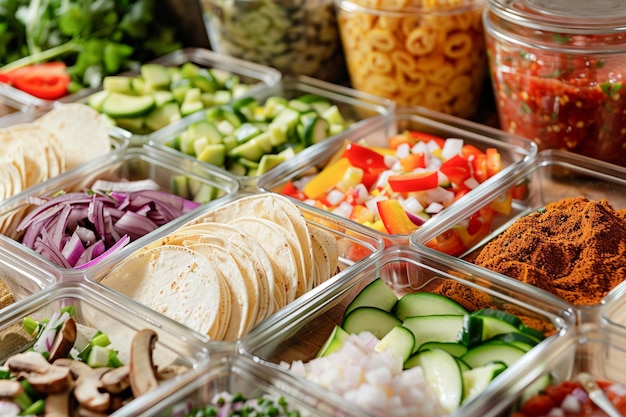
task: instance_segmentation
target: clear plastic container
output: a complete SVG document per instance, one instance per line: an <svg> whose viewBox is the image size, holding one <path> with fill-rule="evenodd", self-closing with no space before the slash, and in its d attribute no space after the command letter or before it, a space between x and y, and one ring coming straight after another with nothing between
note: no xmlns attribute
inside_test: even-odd
<svg viewBox="0 0 626 417"><path fill-rule="evenodd" d="M272 147L268 154L280 153L282 149L287 156L281 159L289 160L291 156L285 152L292 150L296 153L303 153L308 156L319 147L320 143L331 142L362 126L366 126L376 117L387 117L394 109L393 103L389 100L349 88L304 76L286 78L274 86L262 90L258 90L250 95L262 106L269 108L268 99L276 97L289 100L316 96L336 107L340 114L343 122L350 127L338 133L334 133L329 127L320 142L303 144L303 140L288 136L287 142ZM187 132L191 125L207 119L208 112L201 111L186 118L180 123L175 124L161 130L150 136L150 143L158 147L180 154L175 144L177 139ZM236 165L240 166L237 158L227 157L223 166L227 170L239 180L242 189L256 189L256 184L258 180L267 176L275 167L269 171L256 175L249 174L255 169L251 167L243 174L236 169ZM249 164L254 163L258 169L261 161L245 161ZM301 125L304 121L304 117L297 122ZM234 134L224 134L224 139ZM264 132L268 132L269 126L264 128Z"/></svg>
<svg viewBox="0 0 626 417"><path fill-rule="evenodd" d="M278 314L295 299L323 296L329 285L349 270L383 249L383 242L365 227L356 227L305 204L295 203L295 209L300 211L302 218L296 218L296 212L279 203L269 206L257 199L248 206L238 202L242 199L264 197L261 193L239 192L209 204L153 234L131 253L118 253L86 271L86 279L106 285L111 271L115 271L112 287L129 296L144 297L146 305L153 300L143 296L155 290L155 300L170 292L157 288L172 272L165 271L170 267L181 270L168 263L156 264L148 274L141 259L147 253L156 260L162 256L159 247L167 246L165 256L172 251L183 256L192 251L199 267L189 272L201 275L202 285L213 286L214 276L209 265L202 266L205 258L226 275L232 270L230 263L213 250L209 252L201 244L218 245L229 250L233 257L240 260L231 274L234 278L226 282L219 281L213 302L219 303L218 291L237 285L237 276L242 272L244 281L253 277L259 284L259 291L248 286L230 296L232 303L237 302L243 307L229 310L226 303L219 308L218 317L234 317L245 329L244 333L271 315ZM256 226L231 224L234 219L258 217L271 227L288 230L294 237L289 239L265 234L258 235ZM302 240L302 232L335 240L337 249L318 252L313 248L315 237L309 243ZM224 341L228 343L239 339L229 328L227 337L215 330L216 326L225 330L221 323L203 332L198 328L192 329L208 336L215 342ZM181 313L173 306L163 306L157 302L154 308L164 314L172 314L187 322L201 326L205 322ZM123 284L129 275L143 274L141 280L149 280L154 276L155 284L143 282L135 287ZM285 256L285 248L280 245L293 248L286 250L296 257L293 264ZM264 288L269 276L273 278L271 292ZM326 268L320 254L330 261L330 269ZM134 258L131 267L123 263L130 257ZM212 213L221 209L218 219L210 217ZM242 239L237 227L241 227L246 244ZM250 271L250 262L254 265L255 272ZM266 241L273 238L278 245ZM135 288L147 288L138 292ZM280 217L283 223L276 223ZM204 317L212 316L208 312ZM333 247L322 243L327 248ZM268 212L270 206L274 211Z"/></svg>
<svg viewBox="0 0 626 417"><path fill-rule="evenodd" d="M493 219L492 233L472 246L460 246L461 251L455 254L464 262L472 262L485 244L493 239L517 220L527 215L538 211L550 203L569 198L585 197L592 201L606 200L614 210L626 210L626 173L620 168L614 165L573 153L555 150L544 150L539 153L535 161L524 168L514 175L504 177L491 188L486 188L469 198L465 203L451 209L446 217L433 219L431 227L418 230L411 238L411 244L436 247L443 241L455 239L463 240L463 236L459 232L459 226L467 225L467 212L481 209L500 199L503 193L515 187L520 188L519 198L514 198L510 214L501 213ZM575 306L579 320L583 323L596 321L604 301L591 305L583 305L577 302ZM613 297L612 293L624 287L619 284L602 299L607 301ZM583 289L583 293L590 293L591 289ZM552 257L564 256L553 252ZM554 243L555 250L559 248L559 244Z"/></svg>
<svg viewBox="0 0 626 417"><path fill-rule="evenodd" d="M438 1L412 1L406 0L391 2L380 1L336 0L338 23L345 52L351 83L357 89L390 98L400 106L421 106L463 118L469 118L476 115L486 77L486 65L484 35L481 17L485 4L485 0L466 0L450 2Z"/></svg>
<svg viewBox="0 0 626 417"><path fill-rule="evenodd" d="M535 346L493 380L484 391L473 400L465 403L452 416L496 416L506 405L502 399L515 390L520 375L530 371L537 359L561 346L562 337L572 331L573 315L565 304L554 298L468 265L461 264L455 260L442 257L438 253L427 248L418 249L402 246L394 246L357 265L338 280L321 297L296 301L280 314L274 316L242 339L239 345L241 353L255 358L261 363L271 366L280 367L300 360L306 363L314 359L329 337L335 326L341 324L347 307L361 290L379 278L399 296L415 292L443 294L460 303L470 311L487 306L476 301L482 298L490 300L493 308L501 309L525 319L534 326L552 330L551 335ZM328 391L328 398L334 398L338 394ZM328 382L332 373L328 370Z"/></svg>
<svg viewBox="0 0 626 417"><path fill-rule="evenodd" d="M136 415L141 417L162 416L182 416L194 409L211 404L215 397L224 393L241 394L248 399L255 399L263 396L274 400L283 397L290 410L298 410L302 415L319 417L328 416L355 417L362 414L357 412L344 402L327 398L317 387L307 384L280 370L262 365L245 356L229 353L217 359L213 357L208 365L195 373L190 373L182 378L177 386L173 386L159 403L146 412Z"/></svg>
<svg viewBox="0 0 626 417"><path fill-rule="evenodd" d="M137 115L111 116L117 126L132 134L132 143L147 143L150 134L163 128L169 124L177 122L186 115L205 107L233 100L233 96L242 97L275 85L280 81L282 74L275 69L250 62L218 54L204 48L185 48L143 64L153 64L182 69L186 63L195 65L203 71L212 71L213 77L211 81L202 80L201 84L190 81L195 74L185 74L183 81L174 80L168 85L156 89L170 92L175 95L162 101L155 97L155 108ZM97 98L105 87L85 90L63 99L64 102L90 102L97 109L103 100ZM140 85L143 78L139 71L129 71L118 75L138 79ZM187 93L194 104L184 109ZM213 91L213 81L217 81L217 86L224 82L225 86ZM178 102L175 110L170 108Z"/></svg>
<svg viewBox="0 0 626 417"><path fill-rule="evenodd" d="M331 162L336 161L338 153L343 152L346 143L359 143L378 148L388 148L388 138L409 130L437 136L441 138L453 138L462 139L464 144L474 146L483 152L488 148L495 148L500 155L502 171L469 191L467 197L498 182L500 178L511 176L524 166L532 162L536 155L536 145L530 141L501 131L441 113L418 107L405 107L397 109L391 117L374 119L371 124L353 130L340 140L323 143L315 152L299 155L269 173L258 181L258 187L263 191L283 192L288 182L297 183L299 179L317 173ZM409 244L410 233L387 233L385 229L377 227L378 221L371 224L373 231L385 241L387 246L394 244ZM462 196L435 214L427 218L420 228L429 229L432 221L439 216L446 217L449 210L462 203L466 196ZM332 209L330 216L342 216L341 211ZM465 216L471 215L475 211L468 211ZM347 220L352 223L357 223L357 220ZM425 207L429 204L421 204Z"/></svg>
<svg viewBox="0 0 626 417"><path fill-rule="evenodd" d="M546 392L555 393L560 403L566 393L571 394L578 398L581 410L579 414L569 398L569 407L563 406L561 410L555 410L551 413L557 414L567 407L566 415L608 415L591 406L592 402L581 385L572 387L572 383L579 382L583 373L588 375L600 385L607 383L619 384L610 390L618 395L623 409L624 387L626 383L624 363L626 356L626 333L621 329L601 324L589 324L565 335L559 344L553 346L540 356L534 357L523 372L518 374L514 385L502 393L502 397L493 400L508 404L506 416L512 416L514 412L519 410L523 403L534 395L540 395ZM555 389L543 390L547 387L560 386L562 383L565 390ZM514 414L518 416L531 415L531 411L534 407L529 405L527 414ZM538 400L535 404L546 403ZM572 388L579 392L573 392Z"/></svg>
<svg viewBox="0 0 626 417"><path fill-rule="evenodd" d="M0 237L0 253L15 256L19 253L20 259L45 269L53 268L68 273L74 272L81 273L85 270L64 267L60 264L52 261L20 243L25 232L17 230L18 225L35 206L29 203L29 199L53 195L61 190L67 192L86 192L97 180L114 181L133 181L150 180L157 184L159 189L202 204L236 192L239 184L232 178L205 166L199 166L192 159L173 155L145 145L141 147L128 147L117 150L96 160L92 163L67 172L2 202L0 206L0 223L3 233ZM122 254L132 249L142 239L134 237L127 247L121 249Z"/></svg>
<svg viewBox="0 0 626 417"><path fill-rule="evenodd" d="M238 2L219 0L202 0L207 31L212 49L219 53L276 68L284 74L295 75L305 75L331 82L341 83L347 80L344 56L338 31L333 0L249 0Z"/></svg>
<svg viewBox="0 0 626 417"><path fill-rule="evenodd" d="M623 88L626 71L626 30L623 23L626 18L626 5L622 2L603 1L597 2L563 0L547 2L527 0L490 0L484 18L491 75L502 130L535 140L540 149L563 149L626 167L626 155L623 151L626 141L626 95Z"/></svg>
<svg viewBox="0 0 626 417"><path fill-rule="evenodd" d="M125 364L129 364L132 339L141 329L148 329L156 332L157 340L152 351L152 356L155 366L163 370L169 365L181 366L181 373L163 382L156 388L137 398L137 403L133 404L134 400L128 404L134 411L128 412L123 407L111 415L118 416L130 416L145 410L158 403L166 392L189 372L194 372L206 365L210 353L203 341L197 338L186 329L137 305L129 305L128 301L107 290L90 283L67 282L58 284L22 300L3 310L0 326L0 360L3 364L9 356L25 351L33 346L34 338L22 329L23 318L30 317L38 321L49 318L64 307L73 305L77 312L75 319L79 329L83 326L87 329L99 330L108 335L113 349L118 350L118 358Z"/></svg>

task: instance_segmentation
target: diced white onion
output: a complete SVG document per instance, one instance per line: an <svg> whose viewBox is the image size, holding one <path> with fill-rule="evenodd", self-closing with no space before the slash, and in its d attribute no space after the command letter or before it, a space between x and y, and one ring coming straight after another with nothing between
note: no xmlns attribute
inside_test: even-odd
<svg viewBox="0 0 626 417"><path fill-rule="evenodd" d="M345 218L349 218L353 210L353 206L350 203L343 201L336 208L332 210L333 213Z"/></svg>
<svg viewBox="0 0 626 417"><path fill-rule="evenodd" d="M415 214L420 212L424 210L424 208L420 203L415 197L411 196L401 201L404 208L408 211Z"/></svg>
<svg viewBox="0 0 626 417"><path fill-rule="evenodd" d="M332 206L336 206L340 204L339 203L345 199L345 193L339 190L335 189L333 189L327 194L326 199Z"/></svg>
<svg viewBox="0 0 626 417"><path fill-rule="evenodd" d="M426 213L432 214L436 214L442 211L444 207L443 205L437 202L433 202L425 209Z"/></svg>
<svg viewBox="0 0 626 417"><path fill-rule="evenodd" d="M399 159L403 159L409 155L411 151L410 147L408 143L402 143L397 147L396 151L396 155Z"/></svg>
<svg viewBox="0 0 626 417"><path fill-rule="evenodd" d="M445 142L442 151L442 157L445 161L456 155L462 155L462 151L464 142L463 139L453 138L449 138L445 140Z"/></svg>
<svg viewBox="0 0 626 417"><path fill-rule="evenodd" d="M581 405L577 397L573 395L567 395L561 404L561 408L565 411L569 413L573 413L575 414L579 413L581 409Z"/></svg>
<svg viewBox="0 0 626 417"><path fill-rule="evenodd" d="M473 177L470 177L464 181L464 185L471 189L477 188L476 187L481 184Z"/></svg>

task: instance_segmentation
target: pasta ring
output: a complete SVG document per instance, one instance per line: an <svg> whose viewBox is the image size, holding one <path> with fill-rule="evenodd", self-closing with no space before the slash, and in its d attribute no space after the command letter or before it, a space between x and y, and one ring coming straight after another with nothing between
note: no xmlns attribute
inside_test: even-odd
<svg viewBox="0 0 626 417"><path fill-rule="evenodd" d="M451 58L456 59L460 58L467 55L471 52L473 46L473 42L471 37L468 33L458 32L460 33L455 33L449 36L444 46L444 51L445 55Z"/></svg>
<svg viewBox="0 0 626 417"><path fill-rule="evenodd" d="M412 31L407 38L405 44L406 48L411 54L418 55L425 55L433 51L435 44L435 35L432 30L428 30L420 27Z"/></svg>
<svg viewBox="0 0 626 417"><path fill-rule="evenodd" d="M365 36L367 42L371 45L373 49L381 51L389 52L396 48L396 44L395 39L391 36L389 36L389 33L380 29L374 29L367 32Z"/></svg>

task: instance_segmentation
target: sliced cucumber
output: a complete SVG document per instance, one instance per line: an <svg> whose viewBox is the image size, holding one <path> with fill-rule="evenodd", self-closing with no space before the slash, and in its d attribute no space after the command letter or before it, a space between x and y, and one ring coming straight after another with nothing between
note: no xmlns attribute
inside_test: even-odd
<svg viewBox="0 0 626 417"><path fill-rule="evenodd" d="M151 95L135 96L113 92L102 102L101 111L105 114L114 118L129 118L143 116L152 110L155 106L154 98Z"/></svg>
<svg viewBox="0 0 626 417"><path fill-rule="evenodd" d="M151 90L160 90L169 88L171 81L171 77L169 72L165 66L158 64L152 64L148 63L141 65L140 70L141 74L147 85Z"/></svg>
<svg viewBox="0 0 626 417"><path fill-rule="evenodd" d="M422 351L411 357L410 361L413 366L421 366L426 380L433 389L437 395L440 403L448 413L453 413L460 405L463 398L464 389L463 382L463 376L457 360L449 353L443 350L436 349Z"/></svg>
<svg viewBox="0 0 626 417"><path fill-rule="evenodd" d="M320 117L311 117L304 123L303 128L302 139L305 146L310 146L314 144L318 143L329 137L329 126L328 122L324 119Z"/></svg>
<svg viewBox="0 0 626 417"><path fill-rule="evenodd" d="M342 325L343 329L347 332L353 334L358 334L364 331L368 331L381 340L393 328L402 324L402 322L389 312L375 307L358 307L345 316Z"/></svg>
<svg viewBox="0 0 626 417"><path fill-rule="evenodd" d="M460 358L473 368L483 366L491 362L498 361L505 363L509 367L516 361L520 359L525 353L525 351L512 345L499 342L492 343L490 342L486 342L471 349Z"/></svg>
<svg viewBox="0 0 626 417"><path fill-rule="evenodd" d="M349 333L344 330L341 326L335 326L328 339L320 349L315 357L324 357L340 349L343 345L345 341L349 336Z"/></svg>
<svg viewBox="0 0 626 417"><path fill-rule="evenodd" d="M445 296L433 293L423 292L414 292L403 295L397 302L392 311L401 321L408 317L415 316L444 315L463 315L469 313L466 309L456 302Z"/></svg>
<svg viewBox="0 0 626 417"><path fill-rule="evenodd" d="M214 144L208 143L203 149L201 153L197 154L198 161L199 160L216 166L223 167L226 159L226 148L224 144Z"/></svg>
<svg viewBox="0 0 626 417"><path fill-rule="evenodd" d="M533 346L537 344L537 341L532 337L524 333L520 332L513 332L509 333L505 333L497 334L489 340L498 340L509 343L515 343L519 342L527 344Z"/></svg>
<svg viewBox="0 0 626 417"><path fill-rule="evenodd" d="M106 76L103 80L103 91L114 92L131 95L133 94L132 77L122 76Z"/></svg>
<svg viewBox="0 0 626 417"><path fill-rule="evenodd" d="M350 302L344 313L344 317L356 308L366 306L379 308L387 312L391 312L393 307L398 299L396 295L390 287L385 282L382 278L376 278L360 291L358 295Z"/></svg>
<svg viewBox="0 0 626 417"><path fill-rule="evenodd" d="M145 125L150 129L154 131L162 128L181 119L181 115L178 104L175 102L169 102L151 111L145 118Z"/></svg>
<svg viewBox="0 0 626 417"><path fill-rule="evenodd" d="M375 350L381 352L388 349L391 349L392 354L397 357L401 358L403 363L410 357L413 351L415 343L415 339L411 331L400 325L393 327L375 346Z"/></svg>
<svg viewBox="0 0 626 417"><path fill-rule="evenodd" d="M403 321L403 325L413 332L415 339L415 346L414 351L417 351L425 342L458 342L463 326L464 316L460 315L440 315L438 316L421 316L409 317Z"/></svg>
<svg viewBox="0 0 626 417"><path fill-rule="evenodd" d="M472 314L473 315L481 317L488 317L497 319L501 321L506 322L517 329L519 329L523 324L521 319L515 315L506 312L501 310L487 308L474 311Z"/></svg>
<svg viewBox="0 0 626 417"><path fill-rule="evenodd" d="M497 363L492 363L479 367L464 371L462 373L464 385L463 402L469 401L484 391L491 382L508 367L504 364L499 362Z"/></svg>
<svg viewBox="0 0 626 417"><path fill-rule="evenodd" d="M419 351L423 350L432 349L438 348L446 351L458 358L465 354L468 350L467 346L466 346L461 343L455 342L427 342L420 345Z"/></svg>

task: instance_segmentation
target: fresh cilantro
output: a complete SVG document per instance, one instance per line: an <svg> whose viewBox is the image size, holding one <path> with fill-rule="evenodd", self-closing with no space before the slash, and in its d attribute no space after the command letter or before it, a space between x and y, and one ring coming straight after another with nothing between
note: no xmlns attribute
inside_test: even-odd
<svg viewBox="0 0 626 417"><path fill-rule="evenodd" d="M527 115L532 113L532 111L530 107L526 102L522 102L520 106L521 110L523 114Z"/></svg>
<svg viewBox="0 0 626 417"><path fill-rule="evenodd" d="M604 94L609 97L613 97L622 87L622 83L605 82L600 84L600 87Z"/></svg>
<svg viewBox="0 0 626 417"><path fill-rule="evenodd" d="M139 63L148 61L181 48L173 23L158 0L0 0L0 73L38 62L62 60L66 63L75 89L87 86L98 87L104 76L138 68Z"/></svg>
<svg viewBox="0 0 626 417"><path fill-rule="evenodd" d="M555 42L564 44L569 42L570 41L570 37L568 35L560 34L554 34L552 37L552 38Z"/></svg>

